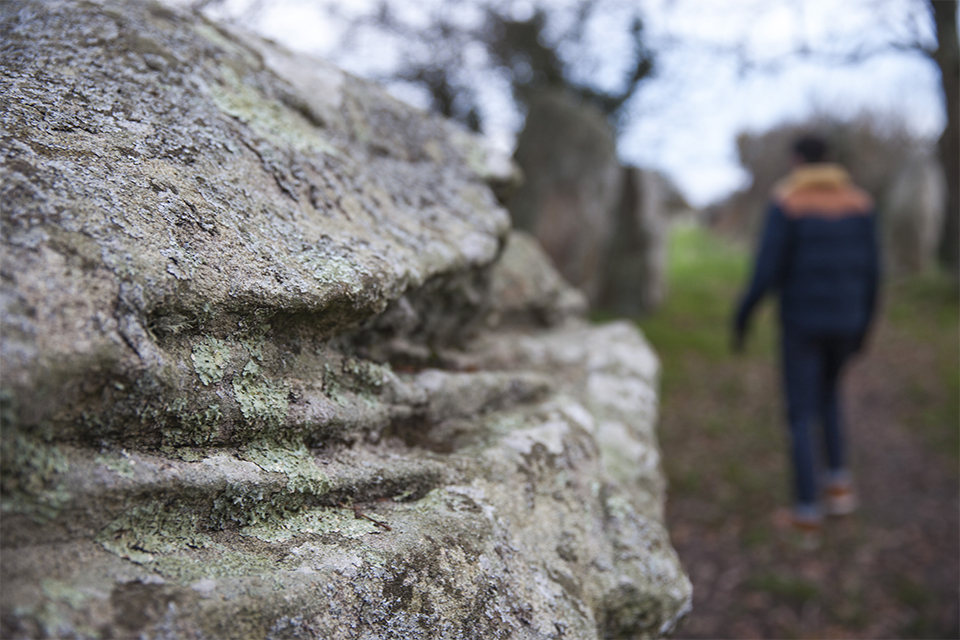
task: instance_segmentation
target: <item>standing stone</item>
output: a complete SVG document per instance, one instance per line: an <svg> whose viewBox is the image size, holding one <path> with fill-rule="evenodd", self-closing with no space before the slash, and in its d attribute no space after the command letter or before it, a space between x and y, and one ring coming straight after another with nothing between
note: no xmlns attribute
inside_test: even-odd
<svg viewBox="0 0 960 640"><path fill-rule="evenodd" d="M627 322L598 327L582 320L583 300L546 266L529 239L516 241L485 179L496 175L472 136L324 63L159 3L13 0L0 4L2 263L0 267L0 511L0 637L79 637L262 638L622 638L667 635L690 607L690 588L663 524L664 484L655 432L659 362L641 334Z"/></svg>
<svg viewBox="0 0 960 640"><path fill-rule="evenodd" d="M666 292L667 209L667 184L657 173L634 167L626 167L622 200L616 216L616 227L605 255L603 285L598 303L599 308L621 315L634 317L653 310L662 302Z"/></svg>
<svg viewBox="0 0 960 640"><path fill-rule="evenodd" d="M886 196L883 214L887 265L895 272L921 272L935 264L945 212L946 194L946 184L939 162L929 155L914 154L905 163L895 177Z"/></svg>
<svg viewBox="0 0 960 640"><path fill-rule="evenodd" d="M621 196L623 173L617 157L613 133L605 117L591 105L575 103L572 98L557 92L544 92L535 95L529 102L525 126L518 139L515 157L524 174L525 182L507 203L516 228L530 232L538 239L563 277L585 293L590 304L597 302L602 285L604 255L614 230L614 215Z"/></svg>

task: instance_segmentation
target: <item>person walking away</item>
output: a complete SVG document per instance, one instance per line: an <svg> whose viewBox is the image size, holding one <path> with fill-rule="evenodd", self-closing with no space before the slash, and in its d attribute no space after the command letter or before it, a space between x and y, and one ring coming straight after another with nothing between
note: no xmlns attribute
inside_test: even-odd
<svg viewBox="0 0 960 640"><path fill-rule="evenodd" d="M854 185L845 168L827 161L826 141L816 136L804 136L794 143L794 170L776 186L767 213L751 280L734 318L734 350L742 350L753 310L767 293L775 292L779 296L783 376L795 485L795 502L791 524L810 544L816 544L822 525L822 503L830 515L846 515L855 510L857 503L849 468L839 394L841 374L850 357L861 350L876 312L880 271L874 205L869 195ZM818 459L814 445L814 430L818 423L822 428L826 462L825 483L818 483Z"/></svg>

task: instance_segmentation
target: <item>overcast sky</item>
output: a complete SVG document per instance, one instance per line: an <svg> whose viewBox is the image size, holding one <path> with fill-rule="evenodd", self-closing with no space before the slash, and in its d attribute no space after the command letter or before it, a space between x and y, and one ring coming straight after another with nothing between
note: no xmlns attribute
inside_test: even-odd
<svg viewBox="0 0 960 640"><path fill-rule="evenodd" d="M708 204L744 185L747 178L736 160L735 136L742 130L759 132L785 121L798 121L815 112L851 116L864 109L901 121L915 134L935 139L945 123L937 68L920 54L893 52L854 66L821 64L792 57L776 71L741 72L737 50L747 59L762 61L781 59L805 44L815 50L849 51L853 46L874 47L894 39L933 42L932 24L918 0L640 0L650 44L657 52L657 74L641 88L631 106L629 124L620 135L619 150L623 161L666 171L695 206ZM272 0L249 27L292 48L327 57L334 57L342 27L328 17L327 6L333 3L349 14L372 4L364 0ZM601 62L588 67L593 78L616 77L617 62L629 58L628 41L616 37L623 16L615 13L595 21L590 31L593 48ZM510 105L505 85L484 98L485 125L499 145L507 147L521 121ZM387 70L391 57L388 42L368 41L356 55L339 56L338 63L363 76ZM407 89L393 87L400 97L423 107L425 97ZM399 3L414 20L422 6L436 0ZM237 15L251 0L229 0L227 12ZM555 0L554 4L570 4L571 0ZM522 14L524 1L515 2Z"/></svg>

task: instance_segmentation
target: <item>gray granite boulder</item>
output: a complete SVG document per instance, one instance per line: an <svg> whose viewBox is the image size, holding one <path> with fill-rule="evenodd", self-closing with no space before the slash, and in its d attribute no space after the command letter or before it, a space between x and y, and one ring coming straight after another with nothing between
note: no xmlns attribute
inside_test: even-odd
<svg viewBox="0 0 960 640"><path fill-rule="evenodd" d="M655 436L658 360L640 333L625 322L596 327L582 320L583 298L552 271L531 239L514 235L488 184L504 180L473 137L445 121L424 114L326 64L160 4L11 0L0 5L2 262L0 266L2 447L0 630L1 637L290 638L554 638L651 637L669 633L689 608L691 590L663 526L664 485Z"/></svg>

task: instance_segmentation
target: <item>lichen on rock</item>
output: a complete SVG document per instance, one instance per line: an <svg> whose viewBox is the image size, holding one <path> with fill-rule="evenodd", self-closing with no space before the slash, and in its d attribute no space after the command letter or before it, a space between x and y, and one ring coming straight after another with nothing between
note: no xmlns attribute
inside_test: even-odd
<svg viewBox="0 0 960 640"><path fill-rule="evenodd" d="M669 633L690 606L690 587L663 526L664 484L655 433L658 361L641 334L629 323L594 326L583 320L583 297L561 281L531 238L513 232L489 185L510 179L512 168L490 166L479 142L453 124L398 102L381 89L318 61L179 9L155 3L16 0L0 4L5 33L0 43L2 247L0 278L0 440L2 455L0 633L4 638L65 637L561 638L652 637Z"/></svg>
<svg viewBox="0 0 960 640"><path fill-rule="evenodd" d="M223 378L228 357L227 348L223 341L210 337L193 346L191 357L196 373L200 380L205 386L219 381Z"/></svg>
<svg viewBox="0 0 960 640"><path fill-rule="evenodd" d="M234 376L232 384L235 398L240 407L243 416L249 424L261 422L268 426L278 426L286 420L288 410L287 391L282 383L277 383L263 377L261 366L254 360L249 360L240 373Z"/></svg>

